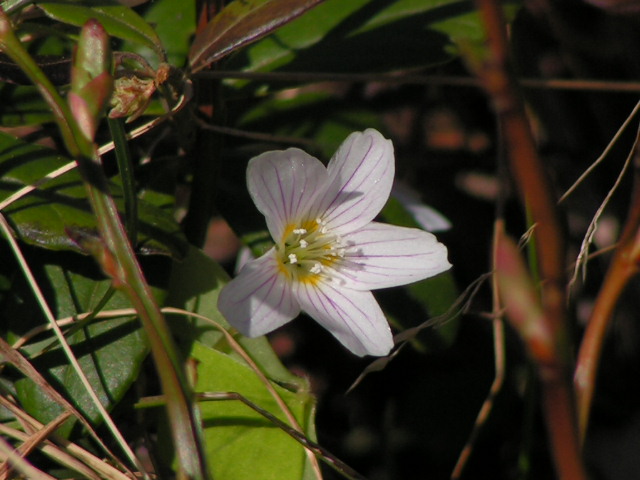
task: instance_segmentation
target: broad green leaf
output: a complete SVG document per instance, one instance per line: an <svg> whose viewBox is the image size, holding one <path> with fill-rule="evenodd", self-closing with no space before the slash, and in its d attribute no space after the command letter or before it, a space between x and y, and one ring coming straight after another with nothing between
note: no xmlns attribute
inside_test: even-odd
<svg viewBox="0 0 640 480"><path fill-rule="evenodd" d="M149 351L143 333L135 316L104 320L95 320L67 337L82 368L104 406L110 409L119 401L136 378L143 360ZM92 258L73 256L77 258L65 257L67 266L45 262L38 280L41 287L50 293L49 300L58 319L89 311L99 303L111 285L110 280L100 280ZM39 371L46 375L50 382L83 413L94 423L100 423L98 411L64 353L52 335L48 334L44 339L29 344L21 350ZM26 410L45 424L63 412L62 408L29 379L24 378L16 382L16 389L19 400ZM34 311L31 303L17 303L5 307L4 327L10 329L13 335L21 335L29 329L46 321ZM123 295L116 292L105 305L105 310L131 307ZM68 421L59 432L67 436L74 424ZM15 293L17 299L20 294L28 295L26 286L21 284ZM37 260L33 259L32 266L38 264Z"/></svg>
<svg viewBox="0 0 640 480"><path fill-rule="evenodd" d="M227 66L231 69L239 69L269 71L282 66L292 61L300 51L304 56L308 53L303 51L323 42L331 41L330 33L346 21L350 16L354 15L371 0L353 0L349 2L345 2L338 0L327 0L303 16L284 26L271 35L244 50L242 54L234 57Z"/></svg>
<svg viewBox="0 0 640 480"><path fill-rule="evenodd" d="M77 172L73 170L53 180L3 209L20 239L27 243L54 250L71 250L85 253L73 237L79 235L95 235L97 230L96 220L87 200L85 188ZM0 200L4 200L22 187L34 184L56 169L71 161L44 147L29 143L0 132ZM144 253L170 253L181 256L187 246L178 224L174 221L170 213L141 200L139 204L139 250ZM110 187L120 209L122 204L119 186L115 183Z"/></svg>
<svg viewBox="0 0 640 480"><path fill-rule="evenodd" d="M206 446L214 478L221 480L297 480L302 479L305 467L306 455L303 447L286 433L264 417L240 402L231 400L200 403L201 416L204 426ZM214 349L195 342L191 355L197 360L198 369L197 392L236 392L283 421L288 423L286 418L265 386L251 369L234 359ZM307 391L293 393L273 384L277 392L285 402L308 436L312 430L313 399Z"/></svg>
<svg viewBox="0 0 640 480"><path fill-rule="evenodd" d="M219 14L215 16L202 32L197 35L192 45L189 55L191 69L195 72L218 60L232 52L269 34L279 27L293 20L324 0L235 0L225 7Z"/></svg>
<svg viewBox="0 0 640 480"><path fill-rule="evenodd" d="M187 56L196 25L195 13L196 9L194 0L179 1L171 0L154 0L144 12L144 19L153 26L165 49L168 63L178 67L183 67L186 63ZM135 51L148 59L151 52L136 48L132 45L131 51ZM131 50L125 47L126 52Z"/></svg>
<svg viewBox="0 0 640 480"><path fill-rule="evenodd" d="M437 30L449 36L454 32L470 38L484 37L484 29L477 16L475 6L472 1L458 0L397 0L392 2L387 2L386 6L378 11L356 31L352 34L357 34L372 30L397 22L401 22L408 18L427 14L424 25L431 29ZM464 24L466 28L460 28Z"/></svg>
<svg viewBox="0 0 640 480"><path fill-rule="evenodd" d="M483 29L473 3L469 1L450 0L354 0L347 2L340 0L328 0L319 6L231 58L224 67L230 70L265 71L281 70L297 72L381 72L431 66L450 60L458 56L457 43L466 39L476 41L483 36ZM248 82L236 81L233 85L240 86Z"/></svg>
<svg viewBox="0 0 640 480"><path fill-rule="evenodd" d="M217 309L217 301L220 290L228 282L229 277L219 265L195 247L191 247L186 257L175 263L171 276L167 304L202 315L229 329L229 325ZM271 348L266 337L250 338L236 336L237 340L268 377L282 384L290 385L294 389L307 388L304 380L290 373L281 363ZM229 347L219 331L210 323L197 319L190 319L180 316L174 316L173 330L186 348L195 341L209 347L213 347L230 355L239 358Z"/></svg>
<svg viewBox="0 0 640 480"><path fill-rule="evenodd" d="M99 21L106 30L109 35L131 42L143 45L153 50L159 57L163 57L163 48L159 38L155 31L143 18L130 8L123 5L113 0L88 0L84 1L70 0L58 0L51 2L38 3L39 7L50 17L61 22L81 27L88 20L93 18Z"/></svg>

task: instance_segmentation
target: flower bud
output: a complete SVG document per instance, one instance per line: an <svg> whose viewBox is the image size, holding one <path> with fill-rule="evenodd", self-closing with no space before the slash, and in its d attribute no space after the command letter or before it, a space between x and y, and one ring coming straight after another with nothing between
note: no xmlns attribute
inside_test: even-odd
<svg viewBox="0 0 640 480"><path fill-rule="evenodd" d="M117 118L128 117L128 122L132 121L139 117L144 111L148 105L152 96L156 90L156 85L154 79L142 78L134 75L117 78L115 81L114 93L111 99L111 109L109 113L109 118Z"/></svg>
<svg viewBox="0 0 640 480"><path fill-rule="evenodd" d="M97 20L91 19L86 22L81 31L77 48L74 54L71 88L69 95L69 102L72 112L82 131L87 138L93 140L97 126L98 120L112 92L113 84L111 73L111 53L109 45L109 37L104 29Z"/></svg>

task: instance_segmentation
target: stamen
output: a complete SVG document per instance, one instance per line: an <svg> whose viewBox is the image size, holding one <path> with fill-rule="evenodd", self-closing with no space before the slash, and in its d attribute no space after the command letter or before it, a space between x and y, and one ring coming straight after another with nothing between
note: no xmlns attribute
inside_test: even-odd
<svg viewBox="0 0 640 480"><path fill-rule="evenodd" d="M283 248L281 260L283 265L287 268L294 279L304 280L308 276L314 277L319 276L331 280L334 275L333 269L340 266L341 259L345 256L345 245L341 236L333 233L322 218L318 217L314 222L299 223L291 226L291 232L283 242ZM299 225L309 226L305 229Z"/></svg>

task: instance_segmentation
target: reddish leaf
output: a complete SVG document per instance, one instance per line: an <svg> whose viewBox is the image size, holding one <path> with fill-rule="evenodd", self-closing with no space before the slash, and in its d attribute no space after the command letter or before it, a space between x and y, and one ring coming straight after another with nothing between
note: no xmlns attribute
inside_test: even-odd
<svg viewBox="0 0 640 480"><path fill-rule="evenodd" d="M269 34L281 26L295 19L324 0L236 0L228 5L217 15L213 19L195 39L189 53L189 58L192 72L196 72L227 55L233 51L257 40Z"/></svg>

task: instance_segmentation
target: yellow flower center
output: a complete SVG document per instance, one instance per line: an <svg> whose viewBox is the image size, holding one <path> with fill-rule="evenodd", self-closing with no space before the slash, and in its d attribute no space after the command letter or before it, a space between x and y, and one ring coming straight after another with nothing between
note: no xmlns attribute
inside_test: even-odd
<svg viewBox="0 0 640 480"><path fill-rule="evenodd" d="M327 269L344 257L345 248L339 236L330 233L322 220L318 218L313 221L306 221L299 225L290 225L285 231L281 241L277 247L282 271L287 274L291 279L306 282L315 282L322 276L327 274Z"/></svg>

